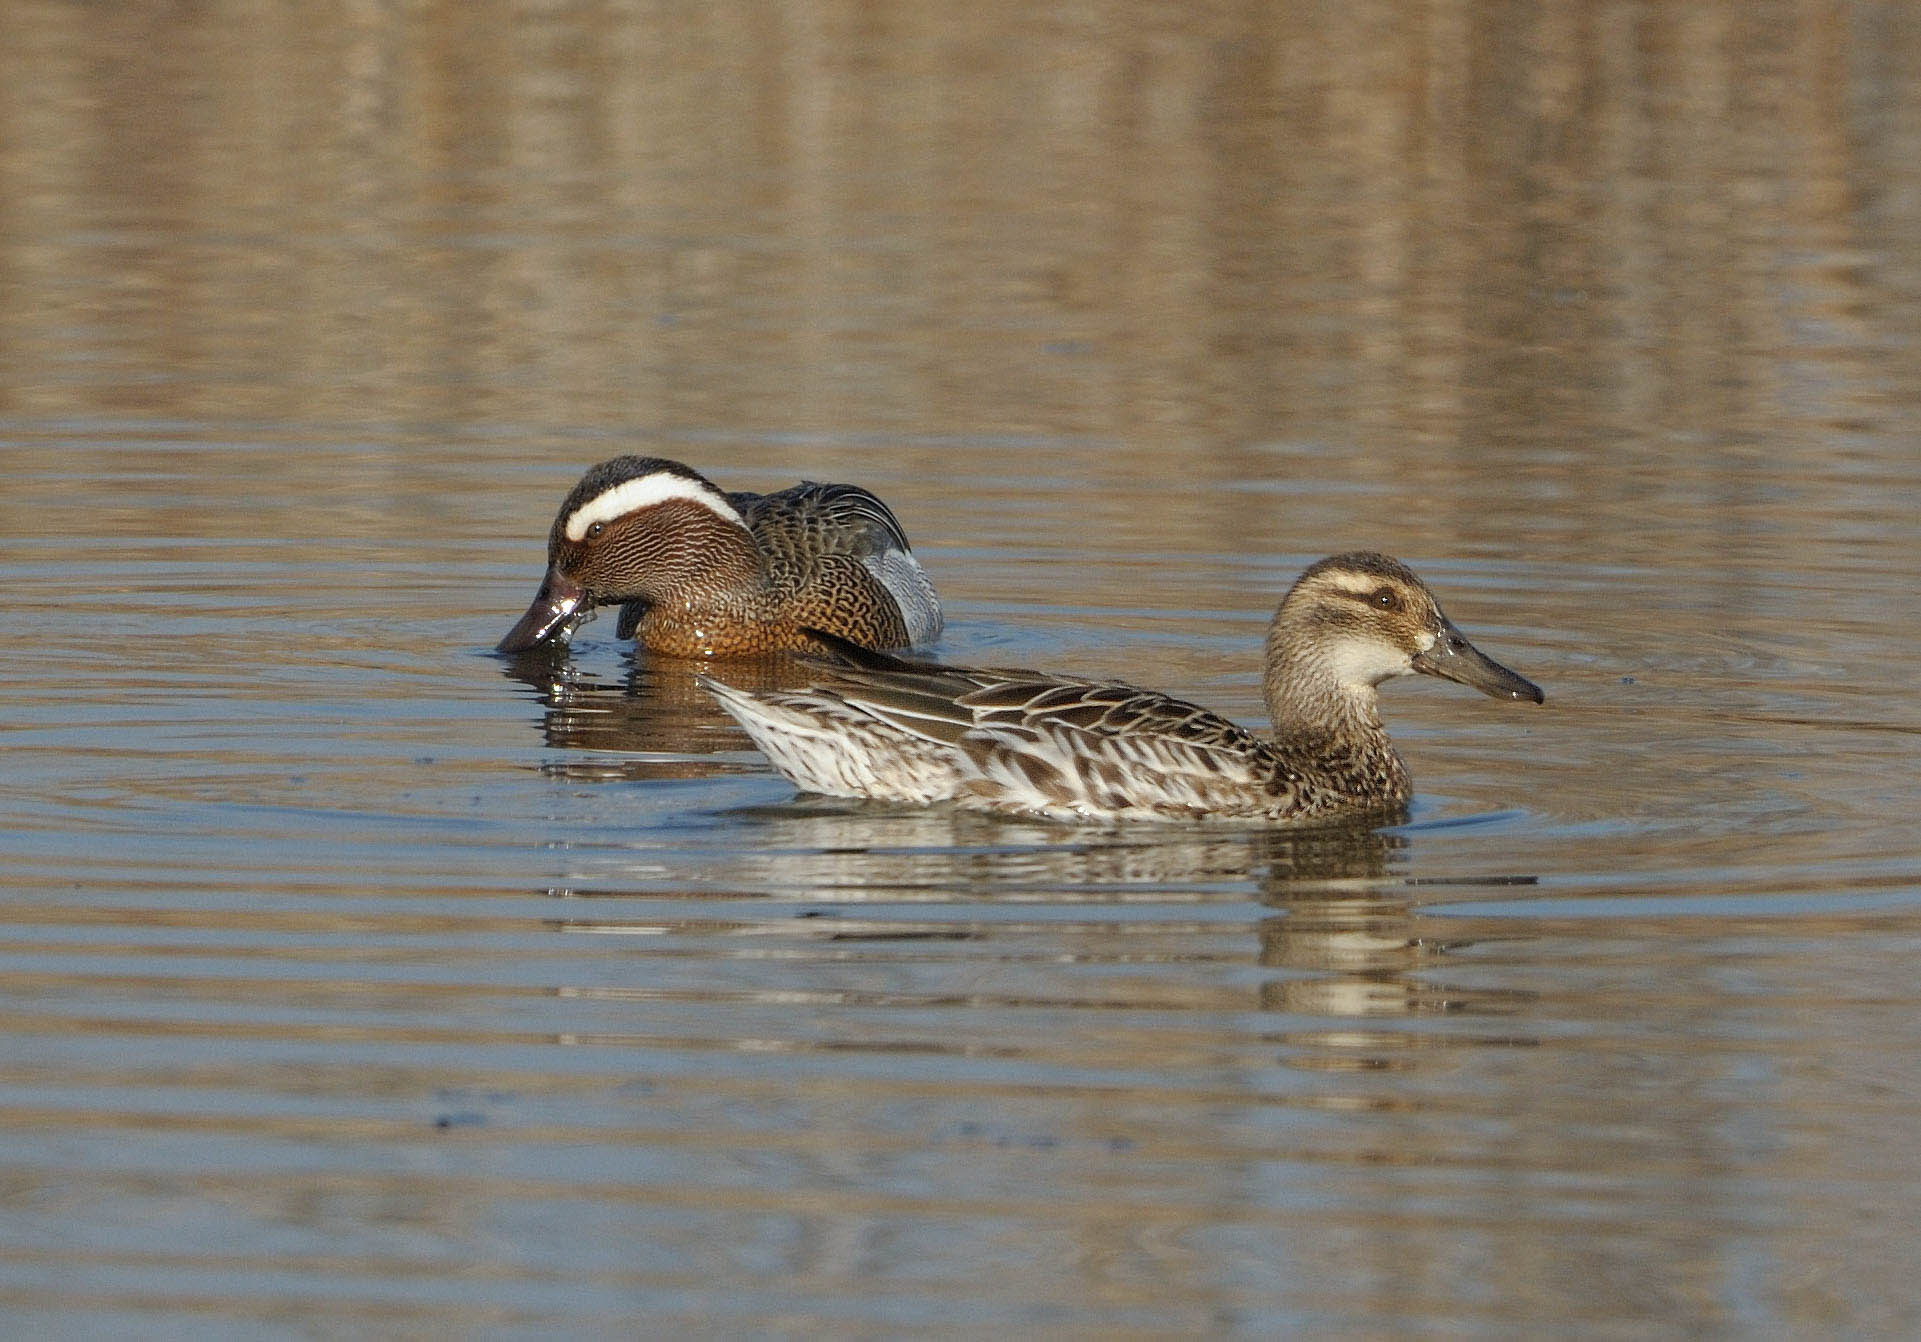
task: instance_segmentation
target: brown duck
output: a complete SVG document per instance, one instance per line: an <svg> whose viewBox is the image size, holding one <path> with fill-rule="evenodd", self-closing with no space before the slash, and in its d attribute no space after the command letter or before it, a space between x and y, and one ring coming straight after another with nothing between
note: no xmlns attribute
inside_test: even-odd
<svg viewBox="0 0 1921 1342"><path fill-rule="evenodd" d="M818 630L864 649L902 648L934 640L943 626L939 599L893 514L879 498L855 485L806 482L775 493L724 492L685 464L661 458L624 456L594 466L567 496L550 531L547 574L532 605L496 647L501 653L520 653L543 644L563 642L597 605L622 606L617 632L655 653L703 659L821 646L804 631Z"/></svg>
<svg viewBox="0 0 1921 1342"><path fill-rule="evenodd" d="M1281 603L1267 634L1264 695L1275 733L1263 738L1200 706L1125 684L1017 670L966 669L899 659L851 648L806 692L745 693L706 675L698 677L785 776L803 789L824 794L917 803L950 802L972 809L1073 819L1229 819L1267 823L1299 822L1399 808L1411 793L1409 774L1379 719L1376 687L1387 678L1418 672L1458 681L1497 698L1543 702L1540 688L1477 651L1444 615L1426 585L1407 567L1384 554L1357 552L1324 559L1305 570Z"/></svg>

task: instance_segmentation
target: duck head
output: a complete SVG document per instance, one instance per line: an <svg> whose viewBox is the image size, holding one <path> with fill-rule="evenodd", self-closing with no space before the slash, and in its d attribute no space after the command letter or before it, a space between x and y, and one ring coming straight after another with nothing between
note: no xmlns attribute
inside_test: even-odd
<svg viewBox="0 0 1921 1342"><path fill-rule="evenodd" d="M1415 673L1439 676L1478 689L1492 697L1541 703L1545 696L1538 686L1479 652L1445 615L1424 582L1405 565L1384 554L1363 551L1323 558L1304 572L1282 602L1268 635L1268 687L1270 704L1289 702L1312 690L1371 699L1376 686L1388 678Z"/></svg>
<svg viewBox="0 0 1921 1342"><path fill-rule="evenodd" d="M577 625L599 604L691 600L702 591L723 591L756 578L763 571L761 558L748 524L722 491L688 466L666 459L624 455L591 468L563 502L549 535L547 572L531 606L497 645L497 652L514 655L545 644L566 643Z"/></svg>

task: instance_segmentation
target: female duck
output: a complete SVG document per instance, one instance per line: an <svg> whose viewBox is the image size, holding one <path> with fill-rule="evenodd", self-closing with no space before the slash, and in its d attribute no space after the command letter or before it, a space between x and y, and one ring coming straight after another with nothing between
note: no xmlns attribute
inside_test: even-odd
<svg viewBox="0 0 1921 1342"><path fill-rule="evenodd" d="M874 495L854 485L806 482L774 494L725 493L681 462L626 455L592 467L564 501L549 535L548 572L533 604L496 647L500 653L521 653L542 644L566 642L576 625L598 604L623 606L617 632L656 653L687 657L729 656L820 646L803 631L817 630L865 648L899 648L934 640L943 625L938 598L891 511Z"/></svg>
<svg viewBox="0 0 1921 1342"><path fill-rule="evenodd" d="M749 695L704 675L699 678L782 773L802 789L833 795L911 802L952 801L967 808L1062 818L1225 818L1275 823L1399 807L1410 794L1409 775L1378 717L1376 686L1389 677L1418 672L1458 681L1498 698L1543 702L1541 689L1477 651L1448 620L1421 579L1385 554L1358 551L1321 560L1304 572L1282 602L1267 634L1264 695L1276 734L1266 740L1199 706L1127 685L1014 670L963 669L841 649L844 660L808 691Z"/></svg>

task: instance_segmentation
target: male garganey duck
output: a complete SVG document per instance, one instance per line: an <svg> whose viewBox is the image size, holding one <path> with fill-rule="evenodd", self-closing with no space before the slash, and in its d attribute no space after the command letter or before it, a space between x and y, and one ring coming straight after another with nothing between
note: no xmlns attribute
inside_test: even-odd
<svg viewBox="0 0 1921 1342"><path fill-rule="evenodd" d="M578 622L598 604L623 605L617 632L656 653L686 657L719 657L821 646L802 631L817 630L863 648L898 648L929 642L939 635L943 622L938 598L891 511L876 496L854 485L807 482L776 493L724 492L681 462L625 455L593 467L567 496L550 531L547 573L533 604L496 647L500 653L521 653L545 643L566 642Z"/></svg>
<svg viewBox="0 0 1921 1342"><path fill-rule="evenodd" d="M1410 777L1378 717L1376 686L1392 677L1417 672L1453 679L1498 698L1543 702L1541 689L1477 651L1444 615L1426 585L1402 563L1380 553L1356 552L1323 559L1306 570L1283 599L1267 635L1263 690L1276 735L1264 739L1197 705L1123 684L1017 670L956 668L840 648L841 658L809 691L746 694L706 675L698 677L782 773L804 791L920 804L948 800L972 809L1061 818L1222 818L1274 823L1398 809L1410 795Z"/></svg>

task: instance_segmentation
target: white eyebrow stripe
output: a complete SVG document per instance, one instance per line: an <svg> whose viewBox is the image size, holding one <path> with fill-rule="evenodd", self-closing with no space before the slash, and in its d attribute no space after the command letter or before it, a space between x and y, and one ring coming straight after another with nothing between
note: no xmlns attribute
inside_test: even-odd
<svg viewBox="0 0 1921 1342"><path fill-rule="evenodd" d="M615 485L576 509L567 519L563 534L571 541L583 540L589 528L597 522L610 522L635 510L674 500L696 503L745 530L746 522L718 491L700 482L667 472L657 472Z"/></svg>

